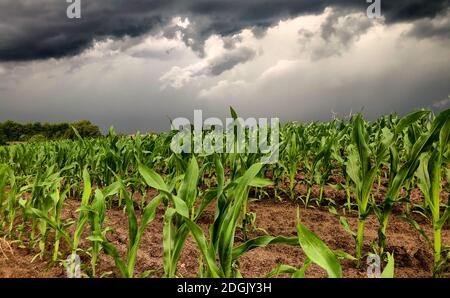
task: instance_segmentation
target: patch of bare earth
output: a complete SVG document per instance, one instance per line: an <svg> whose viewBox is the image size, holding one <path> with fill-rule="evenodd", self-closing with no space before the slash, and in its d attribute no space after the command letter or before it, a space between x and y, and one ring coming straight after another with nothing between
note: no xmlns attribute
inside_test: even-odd
<svg viewBox="0 0 450 298"><path fill-rule="evenodd" d="M395 254L395 277L431 277L433 257L432 249L409 224L393 215L390 219L387 238L387 250ZM241 273L245 277L263 277L281 263L299 267L303 264L305 256L301 248L282 245L273 245L268 247L254 249L242 256L240 260ZM37 252L18 248L13 244L9 246L3 243L2 248L5 253L0 253L0 277L64 277L64 268L38 259L31 263L32 258ZM249 203L249 211L257 213L256 226L266 231L271 235L296 236L297 204L290 202L276 202L268 199ZM354 239L339 225L339 217L332 214L325 208L305 208L300 206L301 221L322 239L333 249L341 250L354 255ZM154 270L154 277L162 277L163 245L162 233L164 208L160 206L154 221L149 225L141 242L136 265L136 274L138 275L148 270ZM105 225L115 230L108 237L117 248L122 256L126 256L128 231L127 217L122 209L114 208L108 210ZM197 277L199 252L193 238L189 236L178 264L178 275L185 277ZM375 216L369 216L366 221L365 236L365 251L369 251L371 242L376 241L378 224ZM98 275L111 271L111 278L120 276L111 257L101 254L97 268ZM366 268L357 269L351 261L343 260L342 264L344 277L366 277ZM63 217L76 219L79 202L70 198L65 205ZM214 220L214 209L211 205L198 221L206 235L209 224ZM313 265L307 270L307 277L325 277L326 273L320 267ZM450 229L447 227L441 231L443 244L450 245ZM432 239L433 231L431 224L423 220L420 224L428 236ZM347 216L352 229L356 229L357 217L354 213ZM89 258L81 253L82 262L89 266ZM250 237L263 235L261 231L250 231ZM81 247L85 249L89 246L88 240L82 240ZM62 245L63 254L68 254L66 246ZM139 217L141 211L137 211Z"/></svg>

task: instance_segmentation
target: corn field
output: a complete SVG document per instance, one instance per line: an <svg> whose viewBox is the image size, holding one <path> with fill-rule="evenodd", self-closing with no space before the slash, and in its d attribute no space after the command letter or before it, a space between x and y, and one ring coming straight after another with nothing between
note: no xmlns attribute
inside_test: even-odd
<svg viewBox="0 0 450 298"><path fill-rule="evenodd" d="M391 115L369 122L360 115L353 115L348 119L306 124L286 123L280 127L279 161L273 164L262 164L258 153L239 154L227 153L174 153L169 146L175 131L150 135L120 136L112 128L106 137L68 141L49 141L0 147L0 254L7 255L11 245L32 255L31 262L44 262L51 268L63 268L69 272L75 270L75 255L81 258L81 277L183 277L185 264L183 251L192 246L196 253L191 276L220 278L237 277L310 277L309 273L315 270L330 278L353 277L346 268L365 277L368 256L380 256L380 277L395 277L400 266L398 253L391 244L394 239L390 236L393 220L405 222L426 245L425 253L431 254L429 276L444 277L450 273L450 145L450 109L435 115L422 109L403 117ZM259 215L252 207L265 202L275 205L294 207L295 215L284 220L295 223L290 234L276 234L261 223ZM245 257L273 247L290 247L297 253L291 262L281 257L256 276L246 276L243 264ZM337 219L332 231L349 236L351 248L339 250L339 243L324 239L314 232L315 227L306 224L308 212L321 212ZM152 254L160 256L161 261L149 266L141 266L141 260ZM119 214L124 220L119 223L120 231L112 226L111 214ZM151 250L143 239L150 236L158 251ZM152 226L162 225L160 235L149 235ZM368 237L366 232L369 220L377 230ZM336 198L329 195L333 191L343 193L343 197ZM113 265L104 267L101 262Z"/></svg>

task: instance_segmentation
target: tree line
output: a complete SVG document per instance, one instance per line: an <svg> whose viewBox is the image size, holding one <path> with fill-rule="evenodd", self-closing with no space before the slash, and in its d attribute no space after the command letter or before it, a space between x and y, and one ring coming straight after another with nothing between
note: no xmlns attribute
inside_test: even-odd
<svg viewBox="0 0 450 298"><path fill-rule="evenodd" d="M81 137L100 137L102 134L99 127L89 121L84 120L73 123L42 123L38 122L23 124L9 120L4 122L0 122L0 145L4 145L10 142L27 142L51 140L64 139L74 139L77 137L72 126L77 130Z"/></svg>

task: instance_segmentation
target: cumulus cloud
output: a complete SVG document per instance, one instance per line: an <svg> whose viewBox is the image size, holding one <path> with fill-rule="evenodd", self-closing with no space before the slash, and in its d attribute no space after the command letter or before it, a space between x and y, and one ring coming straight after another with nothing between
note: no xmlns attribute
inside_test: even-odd
<svg viewBox="0 0 450 298"><path fill-rule="evenodd" d="M257 53L255 50L248 47L241 47L230 50L227 50L212 58L183 68L176 66L174 67L160 78L160 80L163 84L163 88L170 86L174 88L180 88L193 79L202 76L218 76L240 64L245 63L255 58Z"/></svg>
<svg viewBox="0 0 450 298"><path fill-rule="evenodd" d="M208 89L202 89L197 96L201 99L210 99L212 98L222 100L231 100L238 97L244 97L249 94L247 89L248 85L245 81L241 80L233 81L221 80L214 86Z"/></svg>
<svg viewBox="0 0 450 298"><path fill-rule="evenodd" d="M369 19L364 13L330 8L325 11L327 16L321 26L313 31L305 29L299 29L299 41L303 51L309 52L311 58L315 60L341 54L350 48L354 43L358 41L360 37L368 32L372 26L376 25L378 21Z"/></svg>
<svg viewBox="0 0 450 298"><path fill-rule="evenodd" d="M271 1L249 0L244 1L176 0L135 0L119 1L113 0L91 1L82 1L82 19L68 19L66 16L67 2L59 0L1 0L0 8L0 61L18 61L55 58L77 55L94 44L93 42L110 38L135 37L147 34L159 34L163 31L168 37L182 31L182 40L202 58L205 54L204 49L205 41L212 35L230 36L248 28L260 37L264 35L265 30L283 20L302 15L322 13L325 8L331 6L365 12L367 5L366 1L356 0L340 0L331 2L324 0L289 0ZM432 18L449 7L449 0L400 0L396 1L384 1L382 9L387 22L392 23L419 19L427 17ZM189 25L181 23L173 24L174 17L186 18L190 21Z"/></svg>
<svg viewBox="0 0 450 298"><path fill-rule="evenodd" d="M449 105L447 100L432 102L437 98L447 97L449 90L450 73L447 62L450 57L448 50L449 42L436 42L428 38L419 43L414 39L402 35L413 27L412 23L386 27L381 24L374 24L368 31L348 43L349 49L345 51L343 42L339 42L341 54L329 56L325 59L310 60L310 52L302 51L295 56L288 52L282 53L277 49L293 48L298 41L288 39L272 47L266 44L264 55L257 59L260 63L270 56L265 64L250 63L245 71L251 75L227 75L215 84L198 92L198 97L203 100L209 100L222 108L227 104L233 106L244 114L278 116L284 120L310 121L331 119L332 111L343 117L352 111L363 111L366 116L372 119L380 115L396 112L403 115L416 108L426 107L441 110ZM300 18L277 28L271 28L262 42L277 40L277 36L290 36L290 31L296 28L290 24L302 24L302 29L312 32L312 41L321 40L323 48L328 46L320 33L329 16L326 12L323 16Z"/></svg>
<svg viewBox="0 0 450 298"><path fill-rule="evenodd" d="M172 0L82 1L85 5L82 20L60 20L54 16L65 13L65 5L58 6L54 0L2 0L0 4L0 60L10 62L0 62L0 121L11 119L18 121L73 121L88 118L106 130L112 124L121 132L168 130L170 126L166 117L189 117L195 109L201 108L205 114L219 117L227 115L230 104L244 117L279 117L284 121L328 120L333 110L340 116L363 109L369 119L392 112L404 114L416 108L428 107L438 110L448 107L447 100L435 101L448 97L450 76L450 40L443 34L433 34L445 27L444 1L413 1L383 1L383 19L379 21L368 20L364 13L368 5L363 1L335 1L330 9L328 1L292 0L263 1L259 0L237 1L178 1ZM434 29L410 33L421 26Z"/></svg>

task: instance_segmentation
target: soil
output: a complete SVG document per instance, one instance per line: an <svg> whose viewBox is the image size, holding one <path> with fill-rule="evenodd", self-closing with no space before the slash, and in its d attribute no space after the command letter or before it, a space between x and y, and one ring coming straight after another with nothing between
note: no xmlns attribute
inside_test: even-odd
<svg viewBox="0 0 450 298"><path fill-rule="evenodd" d="M250 237L265 235L263 230L272 235L296 236L297 211L299 208L301 222L314 232L332 249L341 250L353 255L355 251L355 240L339 225L339 216L329 212L328 207L318 207L313 203L308 208L288 200L281 202L270 199L249 202L249 211L256 213L256 227L249 232ZM391 216L387 232L387 251L395 253L395 276L400 278L413 277L432 277L433 250L412 226L397 216L401 210L398 210ZM65 277L65 269L59 264L50 264L51 255L45 256L42 260L38 257L33 260L38 251L18 247L17 243L0 240L0 277ZM284 245L273 245L265 248L257 248L246 253L240 259L240 269L243 277L263 277L281 263L299 267L303 264L305 256L301 248ZM154 221L148 226L140 245L135 271L137 275L149 270L153 271L152 277L161 277L163 273L163 260L162 233L164 209L160 206ZM113 231L108 237L117 248L122 256L126 255L128 234L127 217L122 209L113 208L108 210L104 226L112 227ZM178 275L182 277L197 277L199 252L194 240L189 235L178 265ZM97 267L98 276L120 277L111 257L101 253ZM378 220L372 215L366 219L364 250L369 253L371 243L377 241ZM343 275L350 278L367 277L367 265L358 270L352 261L342 260ZM67 199L63 211L63 219L76 219L79 200ZM214 206L209 206L198 221L206 235L209 224L214 220ZM326 277L325 271L313 264L307 271L306 277ZM345 195L340 191L326 188L324 195L345 202ZM428 220L424 219L418 222L431 240L433 236L433 228ZM450 229L446 225L442 231L443 246L450 245ZM346 216L352 229L356 230L357 216L354 212L350 214L346 212ZM89 258L81 252L81 259L83 264L89 265ZM89 243L84 239L79 246L86 249ZM62 242L61 250L67 254L67 248ZM319 189L315 188L312 192L315 196ZM343 215L344 209L338 209L339 214ZM150 191L148 197L153 197L155 193ZM305 190L297 187L299 194ZM238 237L243 235L238 231ZM140 211L136 210L139 217Z"/></svg>

